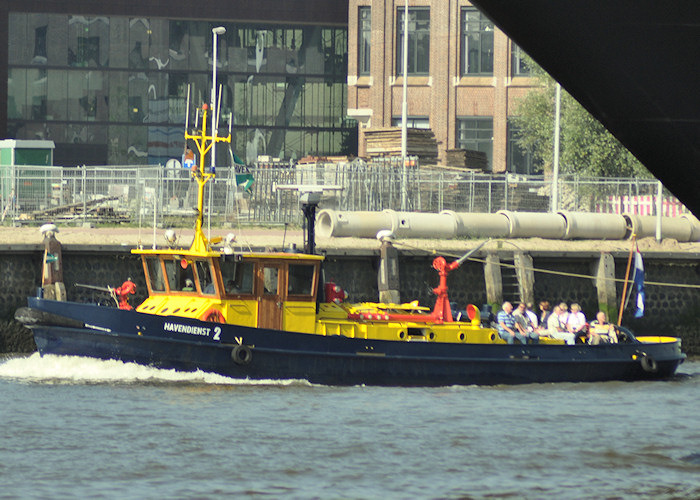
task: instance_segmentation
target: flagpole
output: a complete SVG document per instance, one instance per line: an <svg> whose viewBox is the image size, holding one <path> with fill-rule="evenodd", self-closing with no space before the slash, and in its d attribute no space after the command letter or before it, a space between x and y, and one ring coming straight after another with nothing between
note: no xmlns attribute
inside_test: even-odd
<svg viewBox="0 0 700 500"><path fill-rule="evenodd" d="M627 290L628 282L632 259L634 251L636 239L636 234L632 234L631 242L632 242L628 259L623 289L621 302L619 312L618 320L617 324L621 325L626 295L627 295Z"/></svg>

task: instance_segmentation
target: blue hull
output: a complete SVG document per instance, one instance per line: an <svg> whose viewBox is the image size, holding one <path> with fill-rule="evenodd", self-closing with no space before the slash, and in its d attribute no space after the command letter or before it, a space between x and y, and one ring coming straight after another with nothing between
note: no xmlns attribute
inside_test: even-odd
<svg viewBox="0 0 700 500"><path fill-rule="evenodd" d="M158 316L93 305L29 298L29 310L46 316L33 324L26 323L33 331L40 354L74 355L117 360L183 371L201 370L236 378L265 379L303 379L313 383L333 385L441 386L448 385L477 385L662 379L671 377L685 358L680 349L680 341L672 343L643 344L636 341L595 346L472 344L446 344L427 342L403 342L357 339L340 336L323 336L210 323L185 318ZM641 363L639 359L643 352L650 363Z"/></svg>

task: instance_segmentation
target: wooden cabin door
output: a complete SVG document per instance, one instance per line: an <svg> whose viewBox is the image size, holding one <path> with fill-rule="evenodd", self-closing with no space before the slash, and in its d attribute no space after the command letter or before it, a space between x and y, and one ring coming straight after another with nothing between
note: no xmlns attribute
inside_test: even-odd
<svg viewBox="0 0 700 500"><path fill-rule="evenodd" d="M271 263L264 263L261 267L259 276L262 281L258 298L259 302L258 311L258 327L279 330L282 328L282 321L284 293L283 280L283 265Z"/></svg>

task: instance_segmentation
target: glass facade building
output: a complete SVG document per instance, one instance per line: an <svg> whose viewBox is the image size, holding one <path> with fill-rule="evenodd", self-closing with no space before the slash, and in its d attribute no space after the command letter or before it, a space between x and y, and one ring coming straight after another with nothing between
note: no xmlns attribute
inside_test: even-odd
<svg viewBox="0 0 700 500"><path fill-rule="evenodd" d="M225 26L226 33L218 37L217 82L221 89L220 136L232 130L232 153L251 163L261 154L287 159L313 155L336 155L357 152L356 122L347 119L347 26L329 23L283 24L276 22L235 22L59 13L38 13L8 11L8 35L6 137L52 140L56 143L55 164L76 165L163 164L171 158L181 159L184 147L183 133L188 89L190 97L190 125L197 119L195 108L210 101L212 70L212 27ZM218 164L230 164L232 156L221 145L217 152Z"/></svg>

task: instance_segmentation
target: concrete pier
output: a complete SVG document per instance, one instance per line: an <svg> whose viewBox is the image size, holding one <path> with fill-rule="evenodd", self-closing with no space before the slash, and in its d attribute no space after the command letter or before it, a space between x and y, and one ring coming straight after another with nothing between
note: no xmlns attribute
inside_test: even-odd
<svg viewBox="0 0 700 500"><path fill-rule="evenodd" d="M471 303L480 307L486 303L498 304L504 300L534 302L541 300L578 302L590 321L599 309L610 311L619 305L630 242L576 241L557 241L533 239L491 240L449 276L449 297L460 309ZM681 336L686 353L700 355L700 289L700 244L660 243L646 239L638 242L646 270L646 307L644 319L633 319L634 299L625 310L622 322L637 332ZM104 295L75 285L118 286L129 277L137 284L137 293L131 301L137 303L144 299L146 289L140 260L129 251L137 244L150 248L154 240L152 231L128 229L61 228L56 237L62 243L63 279L67 300L109 302ZM0 267L4 286L0 288L0 352L33 350L31 334L13 320L15 310L26 304L26 297L35 294L42 281L42 261L45 251L41 236L36 228L0 228ZM342 238L318 238L317 253L326 254L325 279L336 282L348 292L350 301L378 301L378 272L381 243L374 239ZM418 299L422 305L432 306L435 301L429 289L437 285L438 276L431 265L435 256L442 255L450 262L480 244L483 240L399 240L393 242L399 253L400 295L402 300ZM237 250L286 248L293 244L304 246L301 230L274 229L241 229L236 236ZM504 291L500 263L513 262L518 280L517 292ZM183 230L178 246L189 247L191 231ZM157 245L165 245L163 230L158 230L155 239ZM212 236L224 236L232 230L217 230ZM656 285L652 283L674 283L680 287Z"/></svg>

